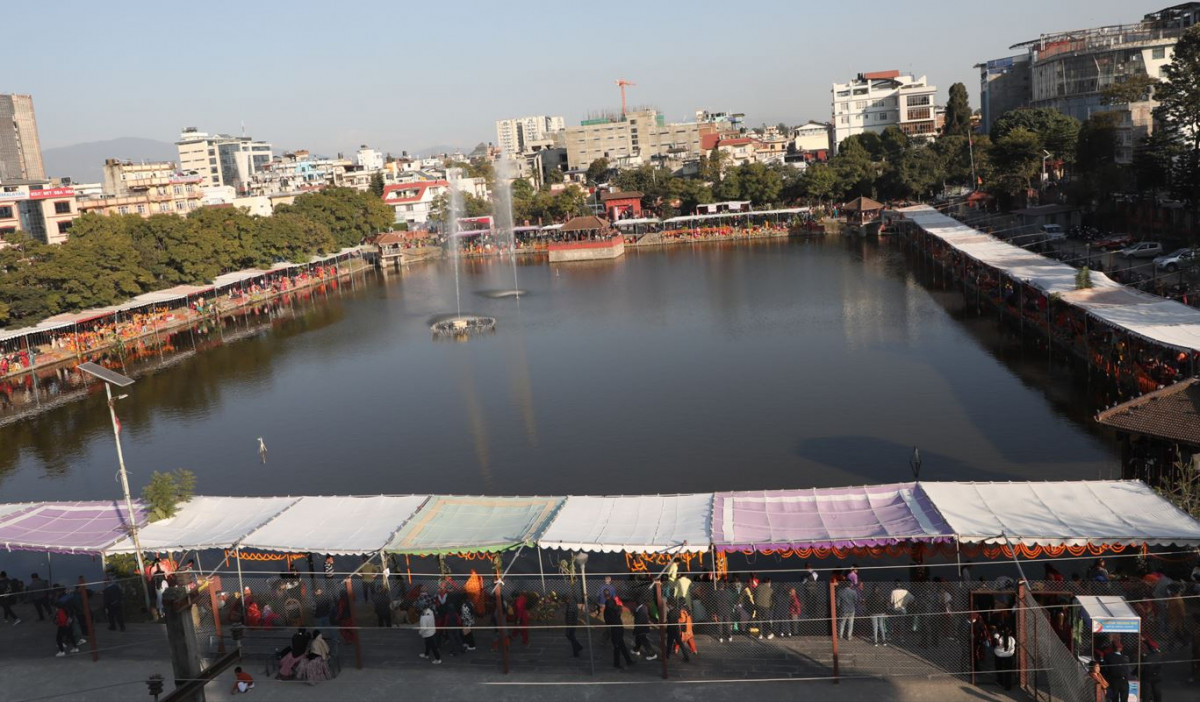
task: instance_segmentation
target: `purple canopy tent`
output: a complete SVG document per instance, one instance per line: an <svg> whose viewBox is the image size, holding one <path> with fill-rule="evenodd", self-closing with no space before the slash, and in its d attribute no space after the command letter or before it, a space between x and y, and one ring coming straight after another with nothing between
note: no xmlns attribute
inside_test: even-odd
<svg viewBox="0 0 1200 702"><path fill-rule="evenodd" d="M914 482L877 486L767 491L717 492L714 498L712 525L713 548L726 552L750 550L832 547L844 548L885 546L906 542L951 542L954 533L920 486Z"/></svg>
<svg viewBox="0 0 1200 702"><path fill-rule="evenodd" d="M31 508L0 516L0 544L7 550L20 550L44 552L82 554L101 554L103 550L128 534L129 530L128 511L118 500L105 501L53 502L38 504ZM134 502L139 526L145 523L145 509L140 503Z"/></svg>

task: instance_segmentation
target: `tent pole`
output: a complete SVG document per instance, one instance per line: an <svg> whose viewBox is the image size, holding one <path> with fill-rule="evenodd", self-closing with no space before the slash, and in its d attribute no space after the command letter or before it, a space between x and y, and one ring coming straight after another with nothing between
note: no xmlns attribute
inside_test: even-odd
<svg viewBox="0 0 1200 702"><path fill-rule="evenodd" d="M541 581L542 591L543 597L546 593L546 585L543 565L542 560L542 549L538 546L537 552L539 569L539 573Z"/></svg>
<svg viewBox="0 0 1200 702"><path fill-rule="evenodd" d="M235 545L235 551L239 588L239 595L242 600L242 610L243 622L244 624L247 605L245 598L245 589L243 581L242 568L240 556L240 548Z"/></svg>
<svg viewBox="0 0 1200 702"><path fill-rule="evenodd" d="M381 562L381 574L384 591L387 592L390 600L390 586L389 579L390 571L384 551L381 549L378 554Z"/></svg>

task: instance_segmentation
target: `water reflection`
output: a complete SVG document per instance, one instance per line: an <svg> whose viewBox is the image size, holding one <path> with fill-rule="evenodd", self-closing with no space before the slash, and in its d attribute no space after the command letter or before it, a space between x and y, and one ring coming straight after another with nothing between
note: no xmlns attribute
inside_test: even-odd
<svg viewBox="0 0 1200 702"><path fill-rule="evenodd" d="M1083 478L1117 464L1112 444L1091 427L1097 392L1086 380L1005 332L994 317L979 316L961 293L942 289L895 248L869 240L833 238L632 251L622 260L575 266L520 261L519 284L530 293L520 299L472 295L473 312L498 318L497 332L464 345L431 343L426 320L454 307L454 282L444 261L383 278L368 274L351 287L329 290L170 335L161 347L117 357L139 381L121 407L136 492L151 471L187 467L197 471L200 491L218 494L294 494L438 492L515 494L657 492L779 487L905 479L912 445L921 446L930 479ZM4 499L109 495L114 458L103 400L61 376L33 402L62 404L0 428L0 470ZM501 290L513 286L509 261L464 260L460 271L463 291ZM270 462L262 466L255 450L258 435L270 443Z"/></svg>

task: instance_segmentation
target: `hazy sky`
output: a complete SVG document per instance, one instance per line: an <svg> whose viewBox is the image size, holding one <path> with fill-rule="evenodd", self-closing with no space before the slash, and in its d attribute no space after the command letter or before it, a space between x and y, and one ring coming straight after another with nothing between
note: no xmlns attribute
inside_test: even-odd
<svg viewBox="0 0 1200 702"><path fill-rule="evenodd" d="M978 72L971 67L982 60L1011 55L1010 45L1054 31L1133 22L1175 0L1010 0L990 3L920 0L908 4L870 0L847 3L760 0L756 2L469 2L210 1L198 3L60 0L51 7L31 2L6 2L0 91L33 94L43 148L133 135L173 142L182 126L237 134L245 122L247 133L285 148L307 148L326 154L352 151L361 143L392 151L493 141L495 120L532 114L562 114L570 125L592 110L620 108L615 78L634 80L629 102L656 106L675 122L690 119L699 108L745 112L748 124L829 120L830 85L864 71L895 69L929 75L943 102L950 83L964 81L977 108Z"/></svg>

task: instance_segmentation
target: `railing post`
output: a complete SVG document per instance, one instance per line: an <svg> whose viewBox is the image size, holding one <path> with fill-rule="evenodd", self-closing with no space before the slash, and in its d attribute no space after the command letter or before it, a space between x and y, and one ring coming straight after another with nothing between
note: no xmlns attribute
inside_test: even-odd
<svg viewBox="0 0 1200 702"><path fill-rule="evenodd" d="M828 584L830 621L832 642L832 650L833 684L839 684L839 656L836 603L835 590L835 584L831 578Z"/></svg>
<svg viewBox="0 0 1200 702"><path fill-rule="evenodd" d="M210 607L216 636L218 644L218 653L225 654L225 649L220 618L220 612L217 594L218 587L214 581L211 580L205 584L209 592Z"/></svg>

